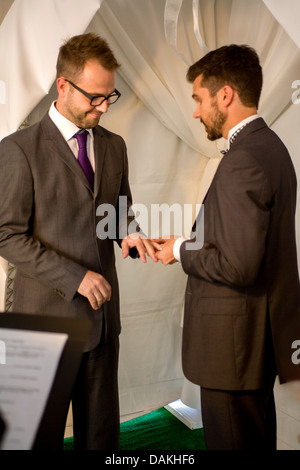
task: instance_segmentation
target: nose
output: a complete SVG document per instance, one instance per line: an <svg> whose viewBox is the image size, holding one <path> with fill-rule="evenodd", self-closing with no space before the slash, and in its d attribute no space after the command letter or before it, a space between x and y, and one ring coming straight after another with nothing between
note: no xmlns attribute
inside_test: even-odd
<svg viewBox="0 0 300 470"><path fill-rule="evenodd" d="M109 107L108 102L107 100L104 100L103 103L97 106L96 105L96 109L102 113L107 113Z"/></svg>
<svg viewBox="0 0 300 470"><path fill-rule="evenodd" d="M193 114L193 118L198 119L201 117L200 108L200 104L198 103L196 107L196 109L194 113Z"/></svg>

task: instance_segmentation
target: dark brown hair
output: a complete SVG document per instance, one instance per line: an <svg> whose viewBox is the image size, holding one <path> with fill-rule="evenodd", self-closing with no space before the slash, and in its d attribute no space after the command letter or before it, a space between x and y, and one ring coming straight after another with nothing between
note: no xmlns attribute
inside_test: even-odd
<svg viewBox="0 0 300 470"><path fill-rule="evenodd" d="M187 80L192 83L198 76L202 74L201 86L209 89L211 96L214 96L221 87L227 84L238 92L241 101L246 107L258 106L263 82L262 71L256 51L252 48L248 46L229 45L221 47L215 50L211 51L189 68L187 74Z"/></svg>
<svg viewBox="0 0 300 470"><path fill-rule="evenodd" d="M115 57L106 40L93 33L88 33L72 37L67 40L60 48L56 66L57 72L57 78L61 77L65 77L71 80L77 78L83 70L87 60L96 59L106 70L113 71L120 67L120 66Z"/></svg>

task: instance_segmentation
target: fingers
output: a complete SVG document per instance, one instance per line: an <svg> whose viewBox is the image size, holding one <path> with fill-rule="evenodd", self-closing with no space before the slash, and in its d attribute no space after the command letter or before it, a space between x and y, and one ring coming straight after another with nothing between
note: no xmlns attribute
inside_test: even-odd
<svg viewBox="0 0 300 470"><path fill-rule="evenodd" d="M99 275L99 278L95 280L95 282L94 286L95 290L93 292L95 298L98 304L100 304L100 305L106 301L110 301L111 297L111 289L110 285L105 279L103 276Z"/></svg>
<svg viewBox="0 0 300 470"><path fill-rule="evenodd" d="M111 297L111 286L102 275L91 271L88 271L82 281L77 291L80 294L87 298L90 304L94 310L98 310L105 301L110 301Z"/></svg>
<svg viewBox="0 0 300 470"><path fill-rule="evenodd" d="M121 245L122 250L122 254L123 258L127 258L129 254L129 244L127 240L128 239L123 239Z"/></svg>
<svg viewBox="0 0 300 470"><path fill-rule="evenodd" d="M130 248L135 247L137 250L142 261L142 262L146 263L147 259L147 255L155 262L160 261L164 264L172 264L176 262L176 261L173 255L173 247L175 240L174 236L147 239L142 237L139 234L135 233L130 235L129 235L123 240L121 245L122 249L123 258L126 258L129 254Z"/></svg>
<svg viewBox="0 0 300 470"><path fill-rule="evenodd" d="M162 249L162 247L165 242L164 240L160 241L161 240L157 241L153 239L150 239L153 247L154 247L155 251L161 251Z"/></svg>
<svg viewBox="0 0 300 470"><path fill-rule="evenodd" d="M151 241L147 239L140 239L139 247L138 245L137 247L138 251L145 263L146 261L146 254L155 262L157 262L156 252L157 250ZM141 255L142 252L142 257Z"/></svg>
<svg viewBox="0 0 300 470"><path fill-rule="evenodd" d="M157 259L162 262L162 264L166 265L170 264L174 264L176 261L173 250L175 240L176 239L172 238L170 239L165 241L165 243L161 245L161 249L157 253Z"/></svg>
<svg viewBox="0 0 300 470"><path fill-rule="evenodd" d="M126 258L129 254L129 249L135 247L137 250L139 255L142 262L147 263L147 255L155 262L157 263L156 252L159 247L156 243L156 246L148 239L142 237L137 234L130 234L121 242L122 252L123 258Z"/></svg>
<svg viewBox="0 0 300 470"><path fill-rule="evenodd" d="M106 300L105 297L100 294L96 292L94 293L87 296L89 297L87 297L90 303L90 304L94 310L98 310L101 306Z"/></svg>

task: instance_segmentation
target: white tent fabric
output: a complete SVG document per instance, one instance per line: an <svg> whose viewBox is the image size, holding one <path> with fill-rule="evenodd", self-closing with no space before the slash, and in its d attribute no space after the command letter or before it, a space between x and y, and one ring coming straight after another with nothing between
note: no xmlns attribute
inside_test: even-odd
<svg viewBox="0 0 300 470"><path fill-rule="evenodd" d="M299 17L300 13L300 3L296 0L286 0L284 3L280 0L263 0L265 4L279 23L282 26L289 36L294 42L300 49Z"/></svg>
<svg viewBox="0 0 300 470"><path fill-rule="evenodd" d="M46 0L42 2L35 0L26 1L22 0L15 0L1 25L0 33L1 78L6 84L6 102L1 110L5 118L1 120L1 138L17 129L33 108L48 92L55 78L55 68L58 49L66 36L82 32L87 26L101 4L101 0L90 0L86 3L79 0ZM69 14L72 9L76 11L76 15Z"/></svg>
<svg viewBox="0 0 300 470"><path fill-rule="evenodd" d="M122 93L122 97L100 123L123 136L128 146L131 186L135 203L143 204L150 210L152 204L195 204L202 201L220 160L220 150L224 145L223 141L215 143L209 142L203 129L192 117L194 109L191 86L185 79L187 67L209 50L228 43L248 44L254 47L260 56L264 71L264 83L259 112L283 139L291 153L298 176L300 172L299 142L297 137L300 121L299 107L292 103L292 83L300 77L300 37L295 20L299 0L274 1L259 0L101 0L2 0L0 8L0 82L5 88L5 100L0 101L0 139L19 128L23 121L27 126L43 116L56 94L54 83L56 58L59 45L67 37L87 31L94 31L107 39L122 66L117 76L117 87ZM121 293L122 330L119 383L120 389L121 411L124 415L161 406L180 396L183 379L181 367L181 319L186 278L179 264L166 267L149 262L145 265L135 260L123 260L116 249ZM0 298L3 309L5 305L6 263L1 259ZM152 235L161 231L161 226L151 223ZM299 234L300 221L298 215L297 226Z"/></svg>

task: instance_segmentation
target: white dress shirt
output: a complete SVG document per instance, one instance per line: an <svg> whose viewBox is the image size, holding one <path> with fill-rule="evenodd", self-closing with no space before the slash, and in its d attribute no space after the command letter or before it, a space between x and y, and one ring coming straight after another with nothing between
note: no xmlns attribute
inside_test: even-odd
<svg viewBox="0 0 300 470"><path fill-rule="evenodd" d="M241 128L245 126L252 121L258 118L259 116L256 114L255 114L248 117L229 130L228 135L228 150L230 147L230 140L232 135Z"/></svg>
<svg viewBox="0 0 300 470"><path fill-rule="evenodd" d="M80 129L72 122L66 118L56 109L55 102L53 102L49 110L49 116L57 127L68 144L72 151L75 157L78 158L78 144L76 139L74 136ZM93 134L92 129L85 129L89 132L87 143L87 152L93 169L95 172L94 144L94 138Z"/></svg>

